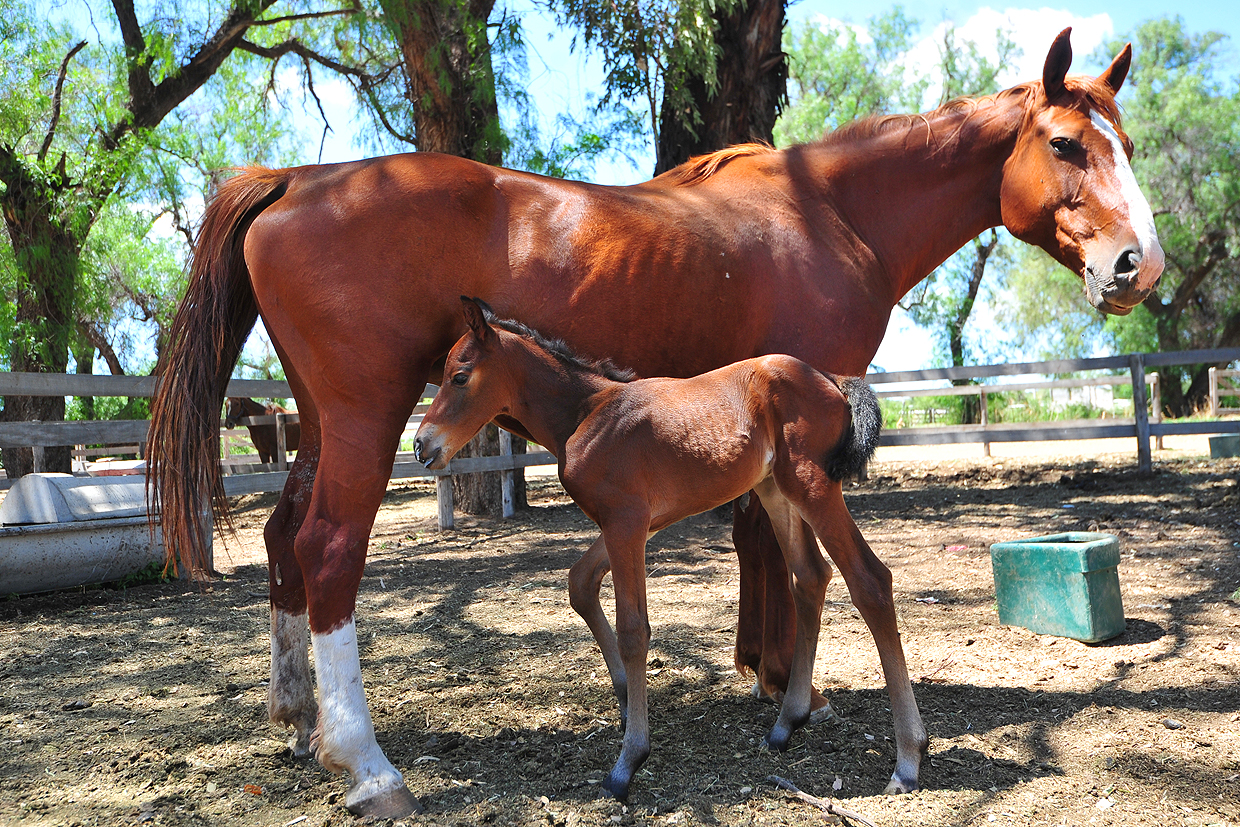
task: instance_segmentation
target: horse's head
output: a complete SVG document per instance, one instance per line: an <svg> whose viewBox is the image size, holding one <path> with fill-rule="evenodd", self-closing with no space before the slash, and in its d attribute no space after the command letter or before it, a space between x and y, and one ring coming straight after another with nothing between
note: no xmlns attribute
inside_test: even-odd
<svg viewBox="0 0 1240 827"><path fill-rule="evenodd" d="M485 425L505 410L506 384L496 358L501 348L500 331L490 325L482 307L476 300L461 297L463 309L469 330L453 347L446 359L443 384L426 414L415 436L414 458L432 470L444 468L455 453Z"/></svg>
<svg viewBox="0 0 1240 827"><path fill-rule="evenodd" d="M1154 291L1163 269L1164 255L1157 237L1152 212L1135 179L1129 162L1133 144L1122 130L1115 95L1122 86L1131 62L1131 46L1126 46L1099 77L1066 76L1072 57L1068 28L1055 39L1045 63L1041 89L1036 88L1012 154L1004 167L1000 196L1003 222L1016 237L1043 248L1062 264L1082 276L1088 301L1098 310L1117 315L1127 314Z"/></svg>
<svg viewBox="0 0 1240 827"><path fill-rule="evenodd" d="M236 427L240 419L245 416L243 401L241 398L227 398L226 402L224 422L224 427L228 429L232 429Z"/></svg>

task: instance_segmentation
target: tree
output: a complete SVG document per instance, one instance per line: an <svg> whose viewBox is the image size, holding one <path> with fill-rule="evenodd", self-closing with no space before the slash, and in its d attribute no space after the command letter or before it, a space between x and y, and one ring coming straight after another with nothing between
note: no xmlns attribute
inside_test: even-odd
<svg viewBox="0 0 1240 827"><path fill-rule="evenodd" d="M718 4L713 12L715 61L708 71L695 71L689 66L682 75L665 78L659 122L655 172L656 176L694 157L734 144L754 141L774 143L774 126L787 97L788 65L782 46L785 15L785 0L741 0L734 4Z"/></svg>
<svg viewBox="0 0 1240 827"><path fill-rule="evenodd" d="M827 132L858 119L886 113L919 109L927 85L924 80L908 82L905 61L918 25L897 7L893 11L873 17L863 26L837 24L821 25L808 21L793 26L788 34L785 46L789 54L791 91L789 105L785 108L774 130L777 144L781 146L818 140Z"/></svg>
<svg viewBox="0 0 1240 827"><path fill-rule="evenodd" d="M162 125L218 73L232 54L245 51L276 59L288 53L332 64L299 41L289 28L300 22L354 13L352 7L268 13L277 0L236 0L228 9L192 7L165 14L162 9L144 10L152 18L143 24L133 0L113 0L116 40L91 45L72 34L73 26L48 20L29 6L13 5L0 22L0 58L5 68L0 80L0 206L11 256L5 258L7 281L14 303L8 362L13 371L65 372L78 321L75 303L81 292L84 254L91 232L111 199L124 189L144 155L159 146ZM63 397L7 397L0 418L9 421L64 419ZM11 477L31 470L31 451L5 449L3 459ZM68 447L46 451L51 470L69 470ZM246 39L253 30L262 37Z"/></svg>

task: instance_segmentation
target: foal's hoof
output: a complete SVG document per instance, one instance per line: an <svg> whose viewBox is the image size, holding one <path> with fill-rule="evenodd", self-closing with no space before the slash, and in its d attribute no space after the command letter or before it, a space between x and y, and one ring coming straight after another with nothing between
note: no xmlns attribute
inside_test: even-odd
<svg viewBox="0 0 1240 827"><path fill-rule="evenodd" d="M610 797L622 802L627 802L630 783L626 780L617 779L614 772L606 777L601 783L601 788L605 797Z"/></svg>
<svg viewBox="0 0 1240 827"><path fill-rule="evenodd" d="M792 729L784 727L778 721L772 729L763 739L764 746L774 751L783 752L788 748L792 733Z"/></svg>
<svg viewBox="0 0 1240 827"><path fill-rule="evenodd" d="M912 792L917 790L919 786L917 778L907 779L901 778L898 774L894 774L891 779L883 791L885 795L898 795Z"/></svg>
<svg viewBox="0 0 1240 827"><path fill-rule="evenodd" d="M838 715L825 698L823 698L824 705L812 709L805 725L809 726L829 721L843 721L842 717Z"/></svg>
<svg viewBox="0 0 1240 827"><path fill-rule="evenodd" d="M363 800L346 802L346 807L352 814L363 817L373 817L379 819L390 819L401 818L416 813L422 813L424 809L418 800L402 783L400 786L377 794Z"/></svg>

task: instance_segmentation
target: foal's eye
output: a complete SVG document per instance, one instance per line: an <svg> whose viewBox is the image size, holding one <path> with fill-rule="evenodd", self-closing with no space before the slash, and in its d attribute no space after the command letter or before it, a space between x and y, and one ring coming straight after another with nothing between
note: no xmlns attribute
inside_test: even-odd
<svg viewBox="0 0 1240 827"><path fill-rule="evenodd" d="M468 382L469 376L466 372L457 372L452 378L452 383L457 386L463 386Z"/></svg>
<svg viewBox="0 0 1240 827"><path fill-rule="evenodd" d="M1051 138L1050 144L1054 152L1059 156L1068 156L1080 150L1080 143L1070 138L1062 137Z"/></svg>

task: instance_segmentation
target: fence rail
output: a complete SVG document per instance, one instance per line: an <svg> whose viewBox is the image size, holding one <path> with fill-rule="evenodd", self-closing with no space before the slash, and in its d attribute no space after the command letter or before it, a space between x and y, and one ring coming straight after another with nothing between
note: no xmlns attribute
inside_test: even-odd
<svg viewBox="0 0 1240 827"><path fill-rule="evenodd" d="M1020 390L1127 384L1133 388L1134 415L1131 419L1085 420L1032 423L1004 423L888 429L882 434L880 445L911 445L1026 441L1123 437L1136 439L1139 466L1143 471L1151 468L1150 439L1166 435L1240 433L1240 419L1162 423L1157 373L1146 373L1146 368L1187 364L1217 364L1211 372L1211 410L1226 414L1234 409L1219 408L1216 399L1235 386L1240 372L1222 367L1240 359L1240 348L1230 348L1094 358L878 373L865 376L881 397L978 394L984 403L986 395ZM38 447L93 444L144 444L149 423L145 421L95 421L87 422L0 422L0 447ZM121 377L50 374L0 373L0 395L152 397L159 381L156 377ZM506 473L506 501L511 503L511 473L525 467L555 464L555 457L545 452L514 456L506 446L500 456L456 459L443 471L429 472L405 453L398 454L392 470L392 479L425 476L437 477L441 520L451 525L451 486L442 483L452 474L498 471ZM1127 376L1109 376L908 389L888 389L894 385L931 381L1023 376L1041 376L1099 370L1127 370ZM229 495L281 490L288 471L279 468L225 476L224 489ZM292 395L286 382L263 380L231 380L226 395L284 399ZM255 417L256 424L295 421L296 415ZM407 426L416 429L423 409L416 409ZM236 454L225 459L226 466L236 466ZM502 431L501 445L508 446L507 433ZM1146 400L1154 401L1152 418ZM428 385L428 394L438 389Z"/></svg>

